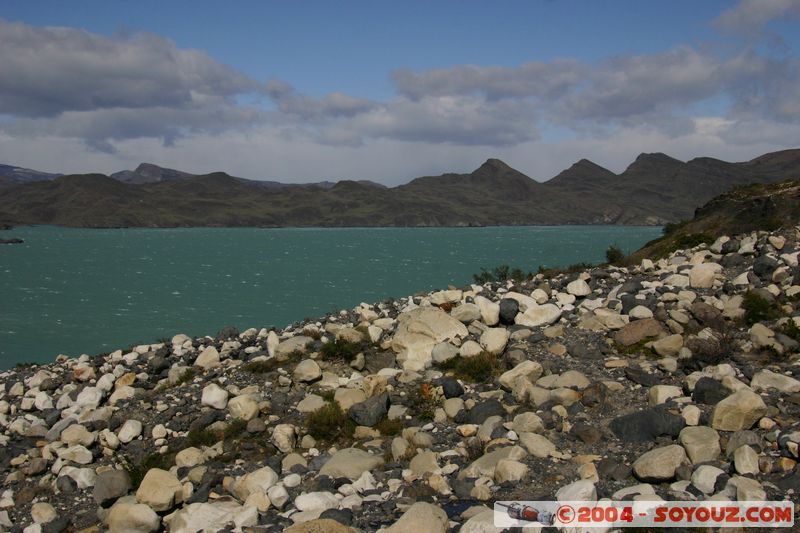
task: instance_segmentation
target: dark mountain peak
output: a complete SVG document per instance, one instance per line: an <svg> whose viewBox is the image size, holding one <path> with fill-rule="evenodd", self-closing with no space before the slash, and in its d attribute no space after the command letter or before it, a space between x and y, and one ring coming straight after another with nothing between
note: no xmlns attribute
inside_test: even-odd
<svg viewBox="0 0 800 533"><path fill-rule="evenodd" d="M683 162L660 152L654 153L641 153L636 159L624 172L646 171L651 172L661 170L670 169L684 164Z"/></svg>
<svg viewBox="0 0 800 533"><path fill-rule="evenodd" d="M516 172L515 170L500 159L493 158L489 158L477 169L472 173L504 173L510 171Z"/></svg>
<svg viewBox="0 0 800 533"><path fill-rule="evenodd" d="M61 175L61 174L43 172L26 168L19 167L11 165L0 164L0 175L7 183L24 183L40 181L46 181L51 180Z"/></svg>
<svg viewBox="0 0 800 533"><path fill-rule="evenodd" d="M110 176L116 180L128 183L139 184L157 182L188 177L194 175L181 171L163 167L150 163L140 163L134 171L126 170L114 173Z"/></svg>
<svg viewBox="0 0 800 533"><path fill-rule="evenodd" d="M607 169L587 159L581 159L545 183L554 186L579 186L584 187L588 185L594 185L603 180L616 177L614 173Z"/></svg>
<svg viewBox="0 0 800 533"><path fill-rule="evenodd" d="M788 149L780 151L765 154L755 158L746 163L752 167L762 170L764 168L779 169L786 170L797 171L797 163L800 158L800 149Z"/></svg>
<svg viewBox="0 0 800 533"><path fill-rule="evenodd" d="M490 158L477 169L469 175L472 178L476 178L480 180L497 180L528 181L535 183L529 177L508 165L500 159Z"/></svg>
<svg viewBox="0 0 800 533"><path fill-rule="evenodd" d="M655 152L653 153L642 153L636 158L635 162L648 162L671 163L681 163L681 161L661 152Z"/></svg>

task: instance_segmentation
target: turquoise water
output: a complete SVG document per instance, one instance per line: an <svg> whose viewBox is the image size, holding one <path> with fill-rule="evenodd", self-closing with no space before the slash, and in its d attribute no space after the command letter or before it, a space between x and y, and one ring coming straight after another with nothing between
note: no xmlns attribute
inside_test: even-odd
<svg viewBox="0 0 800 533"><path fill-rule="evenodd" d="M19 362L49 362L58 354L95 354L155 340L181 332L191 335L214 334L228 324L241 328L279 326L366 302L370 303L429 289L469 283L480 268L507 264L534 271L539 264L550 267L603 260L606 248L613 243L630 252L661 233L659 227L565 226L557 227L277 229L237 228L148 229L73 229L53 227L26 227L2 232L1 238L23 237L22 245L0 245L0 367L7 368Z"/></svg>

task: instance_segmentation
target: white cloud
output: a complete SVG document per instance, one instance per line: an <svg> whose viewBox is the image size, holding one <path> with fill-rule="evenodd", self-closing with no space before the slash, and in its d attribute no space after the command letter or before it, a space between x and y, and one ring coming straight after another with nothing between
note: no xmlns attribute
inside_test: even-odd
<svg viewBox="0 0 800 533"><path fill-rule="evenodd" d="M724 11L714 21L715 25L726 30L752 35L756 35L762 32L767 24L771 21L779 18L800 16L800 0L740 0L737 5Z"/></svg>
<svg viewBox="0 0 800 533"><path fill-rule="evenodd" d="M792 55L772 56L750 42L725 52L682 45L657 53L622 56L587 62L571 59L526 62L517 66L463 65L419 71L399 70L391 73L396 95L381 101L335 91L320 98L310 97L284 80L257 81L198 50L183 49L159 36L148 34L106 37L75 29L36 27L0 21L0 64L15 76L0 76L0 161L59 172L115 171L147 161L192 172L223 170L243 177L297 181L344 178L377 180L395 185L419 175L472 170L488 157L499 157L535 178L547 179L583 156L621 172L639 152L662 151L684 160L701 154L737 161L787 146L800 137L800 61ZM716 25L729 29L755 28L759 33L770 20L796 13L799 0L768 0L763 3L744 0L717 18ZM269 108L239 103L255 93L274 104ZM717 113L708 113L706 102L715 101ZM547 134L557 129L559 141Z"/></svg>

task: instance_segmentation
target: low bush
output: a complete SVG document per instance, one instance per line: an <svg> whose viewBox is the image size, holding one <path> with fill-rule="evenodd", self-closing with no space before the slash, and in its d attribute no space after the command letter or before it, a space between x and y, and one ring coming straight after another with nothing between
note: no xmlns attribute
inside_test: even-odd
<svg viewBox="0 0 800 533"><path fill-rule="evenodd" d="M758 322L772 320L779 318L781 314L776 304L772 302L752 291L748 291L743 297L742 307L744 310L744 321L750 326Z"/></svg>
<svg viewBox="0 0 800 533"><path fill-rule="evenodd" d="M713 236L703 233L693 233L678 236L675 240L675 245L672 251L679 249L688 249L704 244L711 245L715 240Z"/></svg>
<svg viewBox="0 0 800 533"><path fill-rule="evenodd" d="M244 432L247 426L247 423L244 419L237 418L230 421L227 426L224 433L224 439L227 440L232 439L239 436Z"/></svg>
<svg viewBox="0 0 800 533"><path fill-rule="evenodd" d="M409 406L413 414L421 421L429 421L434 419L435 415L435 410L440 406L440 399L436 392L436 388L429 383L423 383L416 389L411 391L408 396Z"/></svg>
<svg viewBox="0 0 800 533"><path fill-rule="evenodd" d="M504 282L510 280L521 282L530 279L534 275L530 272L526 272L517 267L512 268L507 265L501 265L490 270L481 266L481 272L477 274L473 274L473 278L476 283L481 284L492 282Z"/></svg>
<svg viewBox="0 0 800 533"><path fill-rule="evenodd" d="M127 456L118 457L119 462L127 473L130 479L133 490L135 490L139 487L147 472L154 468L169 470L171 465L171 461L167 456L156 453L151 453L136 463Z"/></svg>
<svg viewBox="0 0 800 533"><path fill-rule="evenodd" d="M350 363L356 356L356 355L362 351L362 347L360 343L350 342L340 339L335 339L324 344L320 351L321 355L324 360L343 360Z"/></svg>
<svg viewBox="0 0 800 533"><path fill-rule="evenodd" d="M186 447L212 446L214 444L219 440L214 432L207 429L197 429L189 431L185 440Z"/></svg>
<svg viewBox="0 0 800 533"><path fill-rule="evenodd" d="M329 402L324 406L310 413L306 413L305 422L308 433L315 439L330 443L351 437L355 428L355 424L341 408L337 402Z"/></svg>
<svg viewBox="0 0 800 533"><path fill-rule="evenodd" d="M465 357L457 356L443 363L437 365L441 370L448 371L452 371L454 376L461 379L472 382L488 382L500 371L500 363L498 357L487 352L483 352L479 354L471 357Z"/></svg>
<svg viewBox="0 0 800 533"><path fill-rule="evenodd" d="M405 426L401 419L397 419L391 420L387 417L384 417L379 423L374 426L383 436L393 436L399 434Z"/></svg>
<svg viewBox="0 0 800 533"><path fill-rule="evenodd" d="M621 248L615 245L610 245L605 253L606 261L610 264L615 264L620 262L625 259L625 255Z"/></svg>

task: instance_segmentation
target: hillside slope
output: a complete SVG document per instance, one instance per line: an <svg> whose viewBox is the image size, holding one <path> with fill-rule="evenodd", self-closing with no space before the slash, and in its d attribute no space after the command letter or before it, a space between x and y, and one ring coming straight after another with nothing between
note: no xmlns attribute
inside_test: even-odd
<svg viewBox="0 0 800 533"><path fill-rule="evenodd" d="M641 154L622 174L616 174L588 160L581 160L547 182L538 182L497 159L489 159L472 173L420 177L393 189L368 181L349 181L291 184L243 179L219 172L199 176L147 164L108 177L96 174L75 175L45 178L41 181L5 184L0 191L0 222L15 224L52 224L81 227L274 226L440 226L603 224L637 224L658 225L690 218L698 206L737 185L770 183L800 176L800 150L786 150L765 155L744 163L730 163L706 157L683 162L663 154Z"/></svg>

